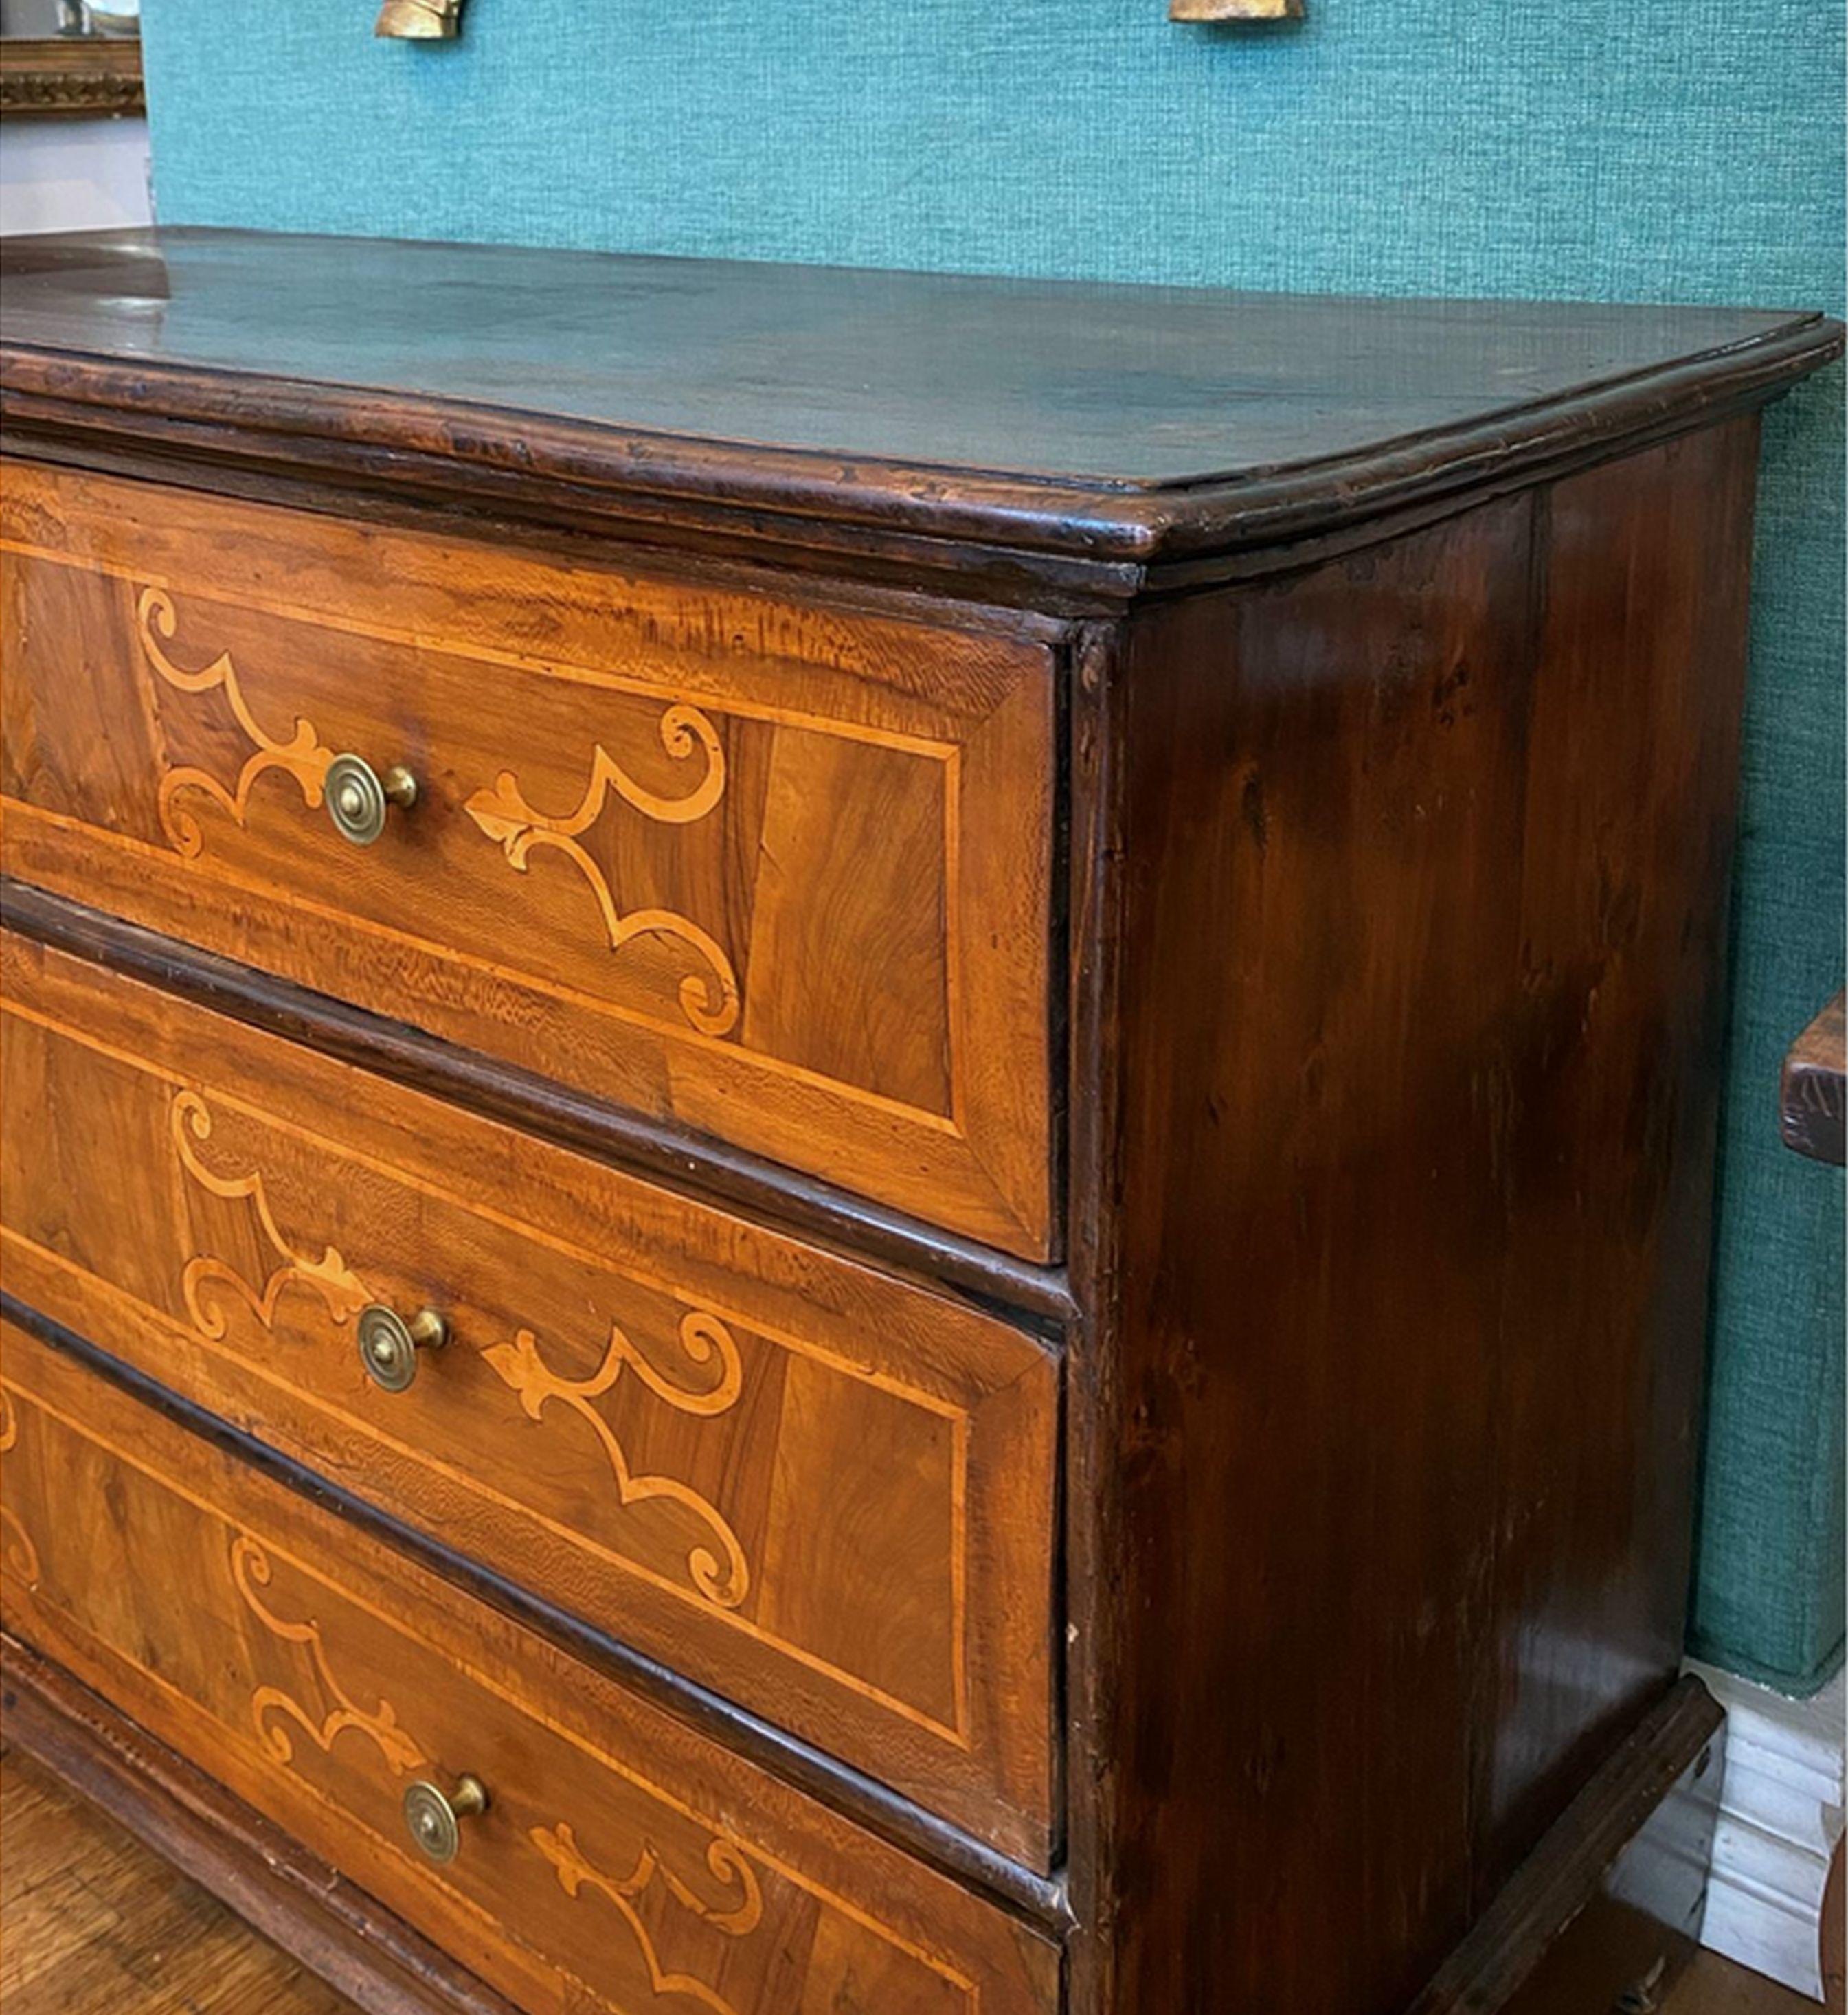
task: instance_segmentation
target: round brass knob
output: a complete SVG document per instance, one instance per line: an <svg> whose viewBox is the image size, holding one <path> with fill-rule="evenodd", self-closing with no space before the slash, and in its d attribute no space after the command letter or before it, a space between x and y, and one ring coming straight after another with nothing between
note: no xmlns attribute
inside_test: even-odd
<svg viewBox="0 0 1848 2015"><path fill-rule="evenodd" d="M458 1778L453 1790L446 1794L436 1784L424 1780L411 1783L403 1796L402 1808L408 1830L415 1845L431 1862L443 1865L454 1860L461 1845L461 1824L465 1819L485 1812L489 1803L488 1792L479 1779L465 1773Z"/></svg>
<svg viewBox="0 0 1848 2015"><path fill-rule="evenodd" d="M433 1309L422 1308L407 1322L385 1304L371 1303L361 1309L357 1320L357 1345L361 1363L368 1375L383 1390L396 1393L407 1390L416 1377L419 1351L441 1348L447 1340L448 1331L445 1319Z"/></svg>
<svg viewBox="0 0 1848 2015"><path fill-rule="evenodd" d="M351 752L336 756L329 763L324 785L325 800L333 824L343 838L357 846L371 846L384 832L388 808L393 804L407 811L417 802L418 790L415 778L401 764L390 767L382 778L364 759Z"/></svg>

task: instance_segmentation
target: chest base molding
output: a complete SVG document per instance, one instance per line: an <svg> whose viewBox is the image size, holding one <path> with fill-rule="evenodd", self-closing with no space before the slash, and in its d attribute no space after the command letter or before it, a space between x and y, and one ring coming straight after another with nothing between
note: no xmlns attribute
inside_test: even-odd
<svg viewBox="0 0 1848 2015"><path fill-rule="evenodd" d="M1565 1813L1412 2006L1407 2015L1545 2015L1563 1983L1617 1992L1633 1982L1659 1994L1693 1953L1706 1899L1707 1859L1721 1778L1724 1715L1699 1680L1690 1676L1670 1692ZM369 2015L518 2015L512 2006L259 1814L16 1638L0 1632L0 1678L9 1739L269 1939Z"/></svg>

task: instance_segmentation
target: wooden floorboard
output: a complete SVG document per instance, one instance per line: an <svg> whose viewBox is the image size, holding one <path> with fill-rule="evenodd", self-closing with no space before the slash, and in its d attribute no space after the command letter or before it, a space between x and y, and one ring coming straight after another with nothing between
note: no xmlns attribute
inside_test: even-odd
<svg viewBox="0 0 1848 2015"><path fill-rule="evenodd" d="M1664 2015L1820 2015L1820 2004L1710 1953L1703 1955L1667 2003Z"/></svg>
<svg viewBox="0 0 1848 2015"><path fill-rule="evenodd" d="M71 1794L29 1758L0 1747L0 2006L7 2015L357 2015L352 2006L256 1934L203 1891L173 1871L104 1815ZM1665 2006L1662 2015L1818 2015L1817 2004L1705 1954Z"/></svg>
<svg viewBox="0 0 1848 2015"><path fill-rule="evenodd" d="M260 1938L203 1890L175 1873L101 1812L74 1797L28 1757L0 1751L0 2006L7 2015L356 2015L352 2006Z"/></svg>

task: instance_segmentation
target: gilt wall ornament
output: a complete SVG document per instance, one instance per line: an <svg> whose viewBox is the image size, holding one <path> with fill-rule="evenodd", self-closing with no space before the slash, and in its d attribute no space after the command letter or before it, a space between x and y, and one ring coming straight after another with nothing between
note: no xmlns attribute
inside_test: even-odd
<svg viewBox="0 0 1848 2015"><path fill-rule="evenodd" d="M1169 18L1174 21L1208 23L1243 21L1262 21L1299 18L1304 13L1304 0L1170 0Z"/></svg>
<svg viewBox="0 0 1848 2015"><path fill-rule="evenodd" d="M459 31L461 0L385 0L375 25L375 36L383 38L419 41L455 39Z"/></svg>

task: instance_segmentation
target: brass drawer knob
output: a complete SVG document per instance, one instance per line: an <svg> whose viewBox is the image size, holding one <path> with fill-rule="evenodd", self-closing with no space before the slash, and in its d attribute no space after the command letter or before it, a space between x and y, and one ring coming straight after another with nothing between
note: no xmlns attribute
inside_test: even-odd
<svg viewBox="0 0 1848 2015"><path fill-rule="evenodd" d="M335 828L344 839L357 846L371 846L384 832L388 810L393 804L407 811L418 801L418 788L415 778L402 765L392 766L382 778L364 759L351 752L336 756L328 765L325 783L325 800Z"/></svg>
<svg viewBox="0 0 1848 2015"><path fill-rule="evenodd" d="M426 1306L407 1321L386 1305L371 1302L361 1309L357 1321L357 1342L361 1361L368 1377L383 1390L397 1394L408 1389L416 1377L419 1351L440 1349L447 1342L448 1326L440 1313Z"/></svg>
<svg viewBox="0 0 1848 2015"><path fill-rule="evenodd" d="M448 1794L427 1780L411 1783L403 1797L402 1808L412 1841L429 1861L443 1865L454 1860L460 1849L461 1821L485 1812L490 1801L485 1786L475 1776L464 1773Z"/></svg>

